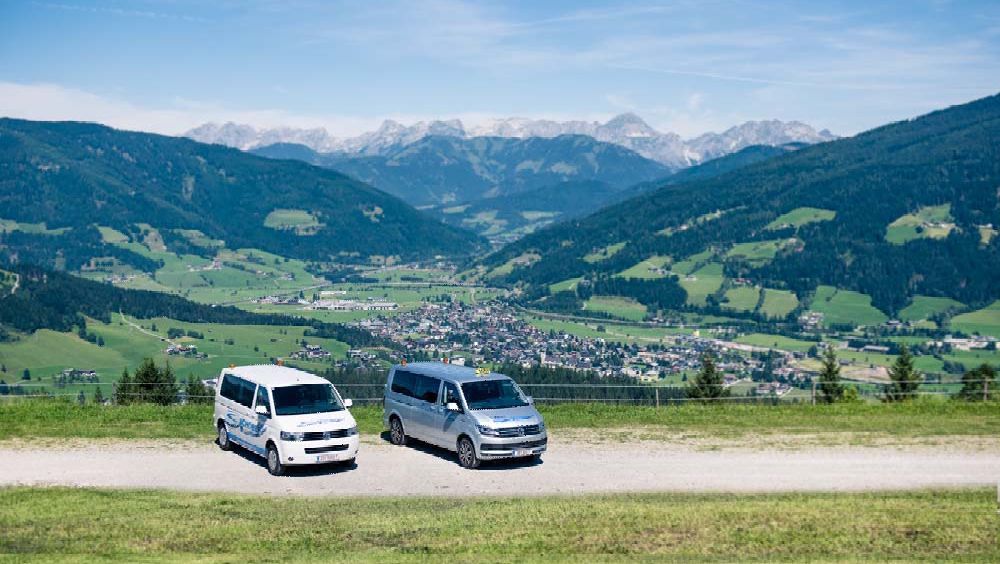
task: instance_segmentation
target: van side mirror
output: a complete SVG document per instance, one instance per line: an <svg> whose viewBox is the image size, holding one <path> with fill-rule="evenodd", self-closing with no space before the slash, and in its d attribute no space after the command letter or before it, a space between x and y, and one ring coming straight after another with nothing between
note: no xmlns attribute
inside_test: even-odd
<svg viewBox="0 0 1000 564"><path fill-rule="evenodd" d="M460 412L461 410L457 403L455 402L448 402L445 407L447 411L454 412Z"/></svg>
<svg viewBox="0 0 1000 564"><path fill-rule="evenodd" d="M270 416L270 413L267 407L263 405L258 405L255 410L255 413L259 415L266 416Z"/></svg>
<svg viewBox="0 0 1000 564"><path fill-rule="evenodd" d="M343 403L346 409L352 407L353 403L352 399L347 398L349 399L343 399Z"/></svg>

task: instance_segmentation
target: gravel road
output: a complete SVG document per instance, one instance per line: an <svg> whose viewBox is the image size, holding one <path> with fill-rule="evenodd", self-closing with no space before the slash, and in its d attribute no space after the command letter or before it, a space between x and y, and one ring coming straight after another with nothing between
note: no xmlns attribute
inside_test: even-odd
<svg viewBox="0 0 1000 564"><path fill-rule="evenodd" d="M601 445L578 443L554 443L540 464L491 463L473 472L458 467L453 454L427 446L395 447L384 443L364 444L355 468L328 467L300 469L285 477L272 477L252 455L220 451L212 444L149 442L138 443L84 444L67 448L0 448L0 485L59 485L118 488L161 488L173 490L278 494L360 496L451 495L528 495L664 491L687 492L714 491L751 492L803 491L849 491L982 486L1000 484L1000 453L906 449L842 448L790 451L700 451L663 444Z"/></svg>

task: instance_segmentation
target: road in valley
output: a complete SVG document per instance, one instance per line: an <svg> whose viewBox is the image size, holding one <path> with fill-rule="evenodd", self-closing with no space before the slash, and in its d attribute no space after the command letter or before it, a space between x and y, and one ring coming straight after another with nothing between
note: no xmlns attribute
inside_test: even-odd
<svg viewBox="0 0 1000 564"><path fill-rule="evenodd" d="M475 472L459 468L452 453L426 446L395 447L386 443L364 444L356 466L349 468L327 467L299 469L284 477L271 477L257 458L236 452L222 452L212 443L139 441L106 443L74 443L67 447L0 446L0 485L56 485L113 488L153 488L189 491L352 496L425 496L532 495L662 491L677 492L729 491L734 492L849 491L990 486L1000 483L1000 451L945 450L917 447L880 449L859 447L806 450L739 450L705 451L663 444L591 444L562 441L553 444L541 463L488 463Z"/></svg>

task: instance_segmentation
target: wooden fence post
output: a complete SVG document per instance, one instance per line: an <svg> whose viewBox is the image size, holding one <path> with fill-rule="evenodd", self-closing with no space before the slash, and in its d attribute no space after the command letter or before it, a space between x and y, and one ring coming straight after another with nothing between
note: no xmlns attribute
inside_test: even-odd
<svg viewBox="0 0 1000 564"><path fill-rule="evenodd" d="M658 387L654 388L655 394L655 407L658 408L660 407L659 395L659 391Z"/></svg>
<svg viewBox="0 0 1000 564"><path fill-rule="evenodd" d="M817 385L815 380L812 381L811 396L811 405L815 405L816 403L816 389Z"/></svg>

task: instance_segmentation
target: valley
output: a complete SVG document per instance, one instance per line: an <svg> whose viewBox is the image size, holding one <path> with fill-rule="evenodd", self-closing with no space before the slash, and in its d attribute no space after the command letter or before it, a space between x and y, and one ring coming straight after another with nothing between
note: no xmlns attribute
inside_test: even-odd
<svg viewBox="0 0 1000 564"><path fill-rule="evenodd" d="M2 123L19 143L14 162L29 158L27 139L56 148L71 133L88 139L90 154L60 150L47 157L91 190L124 204L122 191L92 173L156 183L168 180L137 168L122 148L132 143L137 153L157 144L191 153L205 175L208 158L232 164L217 170L223 184L244 183L302 173L337 190L350 186L368 199L326 208L314 197L260 194L269 204L251 204L254 234L221 219L220 211L183 208L194 188L210 181L177 173L177 193L148 200L151 209L109 215L88 209L57 209L44 217L16 207L14 192L0 200L2 249L11 257L68 272L121 292L74 314L75 304L59 303L59 315L7 311L0 360L8 394L42 390L69 396L101 387L107 396L122 369L134 369L144 357L170 363L177 376L210 379L226 364L284 361L313 370L380 370L398 358L446 358L477 365L534 366L662 387L666 398L683 393L706 351L717 357L735 396L774 396L786 401L810 400L822 348L833 347L841 360L843 377L865 398L876 399L902 344L911 347L929 394L956 392L962 372L983 363L998 364L996 344L1000 329L993 273L996 243L982 241L982 230L996 222L976 199L942 204L882 204L868 207L831 195L845 180L829 180L811 164L815 159L854 159L859 180L900 159L923 171L912 155L857 156L852 138L816 146L750 147L674 172L619 145L570 136L525 139L429 135L361 157L317 153L305 147L274 145L255 150L269 159L183 141L71 125L6 121ZM455 194L421 211L363 184L296 160L332 167L367 162L363 178L377 185L387 172L373 172L393 159L397 179L427 190L422 196L397 183L396 194L415 204L453 184L475 190L464 203ZM948 123L991 124L997 101L990 99L877 131L866 146L925 135ZM921 283L901 291L888 279L844 278L857 265L873 268L877 260L921 273ZM43 290L45 277L15 268L7 272L8 301ZM57 192L70 186L48 172L7 181ZM429 179L446 170L429 164L443 155L462 165L436 189ZM959 276L945 266L975 256L958 286L942 286ZM825 197L816 197L790 179L793 174L826 187ZM570 162L602 163L577 180L568 179ZM908 258L917 252L945 253L931 274L927 262ZM976 151L976 142L954 127L949 135ZM489 238L495 251L488 251L470 230ZM864 201L848 182L845 195ZM192 165L173 159L166 168ZM481 160L493 169L468 167ZM206 193L208 206L220 200Z"/></svg>

